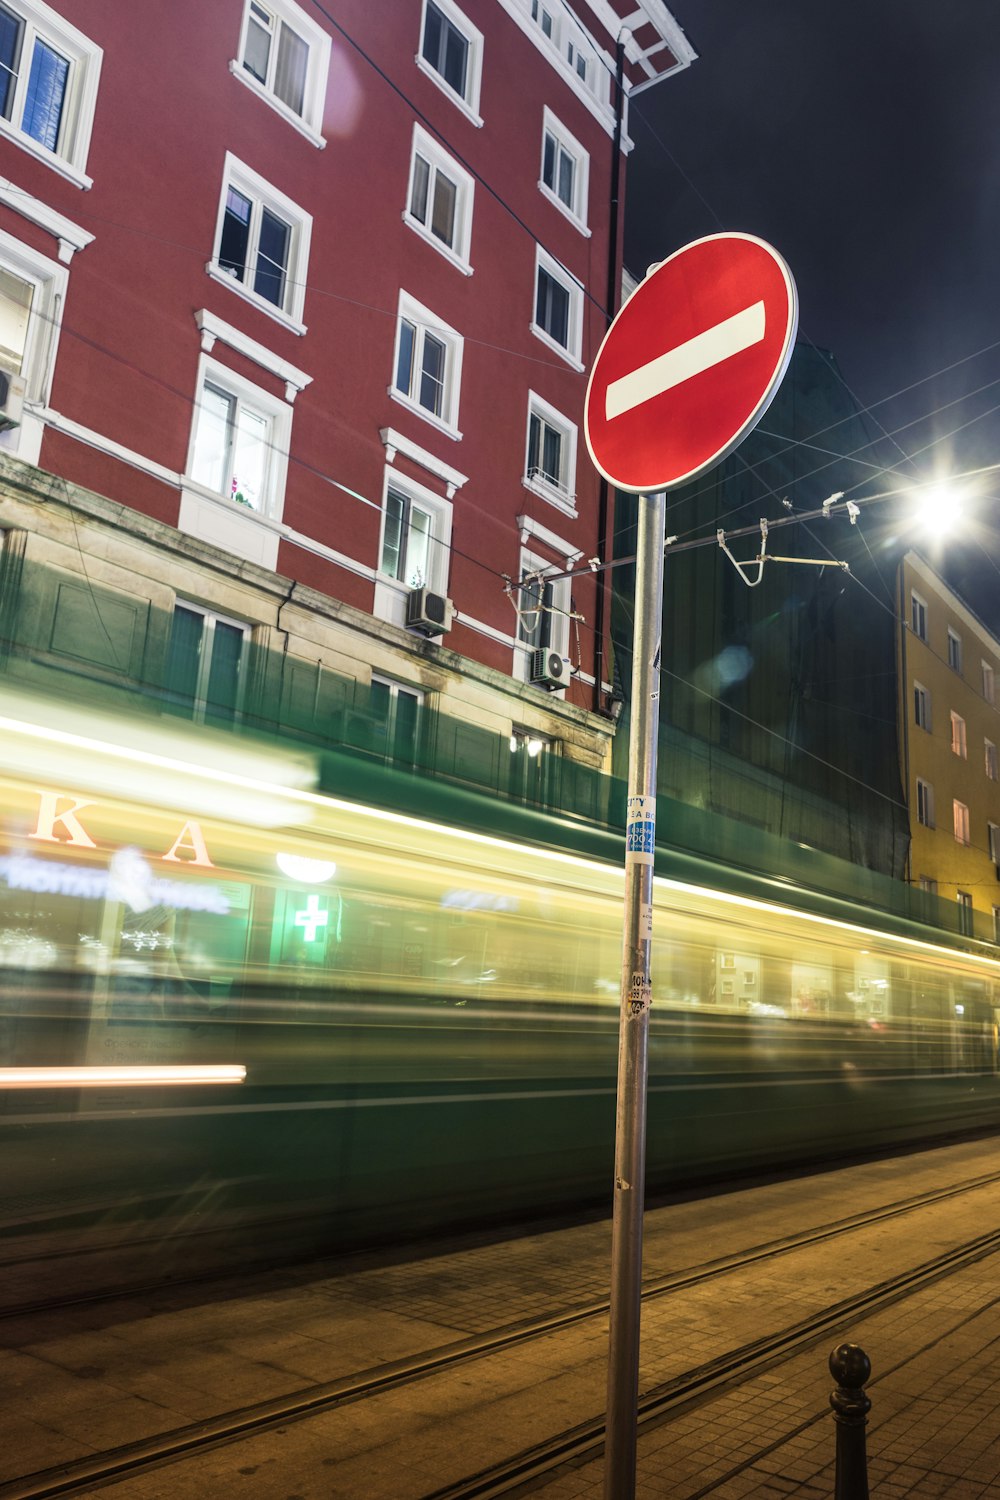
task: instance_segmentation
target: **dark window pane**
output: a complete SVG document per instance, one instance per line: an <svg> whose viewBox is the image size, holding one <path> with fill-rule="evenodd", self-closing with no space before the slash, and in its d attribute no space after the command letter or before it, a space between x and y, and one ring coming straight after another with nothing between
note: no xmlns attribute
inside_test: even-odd
<svg viewBox="0 0 1000 1500"><path fill-rule="evenodd" d="M279 308L284 305L287 267L291 233L290 226L265 208L262 212L254 285L255 291Z"/></svg>
<svg viewBox="0 0 1000 1500"><path fill-rule="evenodd" d="M444 61L441 70L447 82L464 100L465 97L468 44L465 38L453 27L449 24L447 30Z"/></svg>
<svg viewBox="0 0 1000 1500"><path fill-rule="evenodd" d="M166 667L165 684L168 697L171 701L193 705L196 696L204 634L204 616L177 604L173 613L171 637Z"/></svg>
<svg viewBox="0 0 1000 1500"><path fill-rule="evenodd" d="M559 432L546 424L544 428L543 459L542 467L545 475L555 483L559 483L561 479L561 436Z"/></svg>
<svg viewBox="0 0 1000 1500"><path fill-rule="evenodd" d="M554 191L555 187L555 166L556 144L551 134L546 133L544 140L543 155L543 181L545 185Z"/></svg>
<svg viewBox="0 0 1000 1500"><path fill-rule="evenodd" d="M217 620L214 627L211 660L206 695L208 711L215 717L234 718L238 700L240 667L245 637L244 629Z"/></svg>
<svg viewBox="0 0 1000 1500"><path fill-rule="evenodd" d="M70 64L41 40L35 40L22 124L25 133L50 150L56 151Z"/></svg>
<svg viewBox="0 0 1000 1500"><path fill-rule="evenodd" d="M400 326L396 378L396 387L406 395L410 395L413 370L413 360L415 333L415 326L406 320L401 320Z"/></svg>
<svg viewBox="0 0 1000 1500"><path fill-rule="evenodd" d="M435 180L433 212L431 227L433 234L450 247L454 240L457 193L456 185L439 171Z"/></svg>
<svg viewBox="0 0 1000 1500"><path fill-rule="evenodd" d="M19 65L22 35L22 21L4 7L0 6L0 115L9 120L13 101L13 97Z"/></svg>
<svg viewBox="0 0 1000 1500"><path fill-rule="evenodd" d="M421 156L417 155L414 162L413 181L410 209L412 216L424 225L427 221L428 188L430 171L429 164Z"/></svg>
<svg viewBox="0 0 1000 1500"><path fill-rule="evenodd" d="M403 528L406 505L405 497L390 489L387 494L385 512L385 519L380 570L393 578L399 579L401 573Z"/></svg>
<svg viewBox="0 0 1000 1500"><path fill-rule="evenodd" d="M439 57L441 52L443 29L445 24L443 16L433 4L429 3L426 10L422 56L434 69L439 69Z"/></svg>
<svg viewBox="0 0 1000 1500"><path fill-rule="evenodd" d="M401 689L397 689L395 703L393 749L396 756L407 761L412 761L416 752L419 709L419 700L416 696Z"/></svg>
<svg viewBox="0 0 1000 1500"><path fill-rule="evenodd" d="M442 414L446 350L444 344L429 334L425 334L423 352L419 398L419 403L427 410L438 416Z"/></svg>
<svg viewBox="0 0 1000 1500"><path fill-rule="evenodd" d="M529 475L539 468L541 437L541 421L537 414L531 413L529 420L528 467Z"/></svg>
<svg viewBox="0 0 1000 1500"><path fill-rule="evenodd" d="M262 84L266 84L271 42L271 33L269 27L269 17L253 5L248 25L244 59L244 67Z"/></svg>
<svg viewBox="0 0 1000 1500"><path fill-rule="evenodd" d="M286 24L281 25L274 91L278 98L297 114L302 115L308 60L308 44Z"/></svg>
<svg viewBox="0 0 1000 1500"><path fill-rule="evenodd" d="M536 321L554 340L564 347L568 347L569 317L569 294L567 289L555 281L545 270L540 268L538 275L538 289L536 303Z"/></svg>
<svg viewBox="0 0 1000 1500"><path fill-rule="evenodd" d="M249 240L249 229L252 204L249 199L230 186L227 193L226 209L224 214L218 259L221 269L241 281L245 279Z"/></svg>
<svg viewBox="0 0 1000 1500"><path fill-rule="evenodd" d="M573 186L574 164L570 155L565 152L560 152L559 159L559 170L557 194L566 206L572 208L573 204Z"/></svg>
<svg viewBox="0 0 1000 1500"><path fill-rule="evenodd" d="M426 11L422 54L425 60L444 77L445 81L464 99L466 86L468 42L434 4L432 0L428 0Z"/></svg>

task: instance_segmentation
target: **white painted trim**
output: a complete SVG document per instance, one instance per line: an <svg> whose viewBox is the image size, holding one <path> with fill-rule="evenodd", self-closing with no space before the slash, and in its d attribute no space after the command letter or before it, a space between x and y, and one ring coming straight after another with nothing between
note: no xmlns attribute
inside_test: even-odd
<svg viewBox="0 0 1000 1500"><path fill-rule="evenodd" d="M230 69L271 107L321 150L327 144L321 133L324 117L329 77L329 64L332 41L330 34L295 0L262 0L262 8L271 11L305 42L308 48L308 56L303 103L303 114L299 116L247 70L241 63L246 54L251 5L250 0L244 0L236 60L230 62Z"/></svg>
<svg viewBox="0 0 1000 1500"><path fill-rule="evenodd" d="M464 345L464 337L400 287L389 396L456 441L462 439L458 425ZM409 394L398 389L395 384L398 368L401 325L404 320L416 326L421 353L424 333L435 335L446 347L444 394L445 414L440 417L423 406Z"/></svg>
<svg viewBox="0 0 1000 1500"><path fill-rule="evenodd" d="M307 140L318 149L326 149L327 139L312 129L305 121L265 87L235 59L229 61L229 69L233 77L247 88L273 110Z"/></svg>
<svg viewBox="0 0 1000 1500"><path fill-rule="evenodd" d="M95 238L94 234L87 231L70 219L23 189L19 188L9 179L0 177L0 201L16 213L46 230L59 240L59 260L66 264L70 262L75 251L86 248Z"/></svg>
<svg viewBox="0 0 1000 1500"><path fill-rule="evenodd" d="M912 551L906 554L903 561L930 589L938 593L942 601L973 633L982 645L986 646L995 656L1000 656L1000 639L992 635L983 622L977 619L968 606L926 562L916 553ZM929 607L919 589L913 589L912 579L911 588L928 610L928 622L930 615ZM909 615L906 622L909 628Z"/></svg>
<svg viewBox="0 0 1000 1500"><path fill-rule="evenodd" d="M447 83L440 73L435 69L418 53L414 59L418 69L440 88L455 105L470 121L476 128L482 128L485 122L478 112L469 108L465 102Z"/></svg>
<svg viewBox="0 0 1000 1500"><path fill-rule="evenodd" d="M607 97L600 98L586 85L559 50L552 45L531 18L529 0L498 0L502 7L592 116L596 119L609 136L613 135L615 124L614 112ZM611 79L614 75L614 60L608 52L594 44L595 64L600 70L600 77ZM623 150L628 149L623 138Z"/></svg>
<svg viewBox="0 0 1000 1500"><path fill-rule="evenodd" d="M386 460L390 465L394 463L396 452L400 453L427 470L445 483L449 501L453 498L456 491L467 483L468 477L439 459L434 455L394 429L388 428L380 428L379 435L386 449Z"/></svg>
<svg viewBox="0 0 1000 1500"><path fill-rule="evenodd" d="M234 505L227 494L222 496L192 479L205 384L212 383L266 417L269 423L268 442L268 468L265 493L262 497L263 511L250 514L265 513L279 521L284 509L293 415L287 404L250 380L203 353L199 361L193 403L193 417L190 428L189 445L182 485L182 493L188 490L199 498L206 493L221 499L227 505ZM243 514L247 507L234 506L238 514Z"/></svg>
<svg viewBox="0 0 1000 1500"><path fill-rule="evenodd" d="M29 155L53 169L57 173L82 190L89 190L93 185L93 178L74 167L71 163L51 152L28 136L13 127L5 120L0 117L0 136L5 137Z"/></svg>
<svg viewBox="0 0 1000 1500"><path fill-rule="evenodd" d="M230 151L226 151L224 162L213 242L213 256L206 266L208 274L299 335L305 335L306 328L302 321L307 280L313 217ZM258 205L264 205L291 227L288 273L287 308L278 307L257 293L248 285L223 271L218 260L228 192L231 186ZM259 243L252 243L250 249L255 266Z"/></svg>
<svg viewBox="0 0 1000 1500"><path fill-rule="evenodd" d="M468 58L467 97L460 96L445 79L422 55L422 49L426 19L426 0L423 0L419 33L420 43L415 59L416 64L471 121L479 129L485 123L479 114L484 46L484 35L468 18L454 0L434 0L436 7L468 42Z"/></svg>
<svg viewBox="0 0 1000 1500"><path fill-rule="evenodd" d="M94 449L116 458L134 468L179 489L182 482L182 475L133 450L129 449L109 438L69 418L49 407L39 408L37 414L44 423Z"/></svg>
<svg viewBox="0 0 1000 1500"><path fill-rule="evenodd" d="M206 353L210 353L217 339L286 383L286 400L291 404L298 393L311 383L313 378L242 332L205 309L199 309L194 314L197 327L201 333L201 348Z"/></svg>
<svg viewBox="0 0 1000 1500"><path fill-rule="evenodd" d="M431 135L415 122L411 147L410 165L405 204L402 215L403 221L422 239L466 276L474 274L470 259L475 180ZM436 172L441 171L456 184L456 206L457 245L453 247L440 240L430 229L413 216L410 206L412 200L415 162L418 153Z"/></svg>
<svg viewBox="0 0 1000 1500"><path fill-rule="evenodd" d="M590 153L547 105L543 105L542 156L540 175L538 186L543 195L552 203L575 228L587 238L591 237L591 231L588 226L590 159ZM553 188L549 187L543 180L544 168L544 152L546 135L550 135L574 162L575 171L574 186L574 205L567 205Z"/></svg>
<svg viewBox="0 0 1000 1500"><path fill-rule="evenodd" d="M206 274L282 325L298 336L304 336L308 331L306 325L287 315L280 309L257 294L221 269L217 262L213 260L205 264Z"/></svg>
<svg viewBox="0 0 1000 1500"><path fill-rule="evenodd" d="M556 353L576 371L582 373L585 367L581 361L585 295L583 283L540 243L536 241L535 270L532 287L530 331ZM537 309L539 274L542 270L568 293L568 346L562 345L535 321Z"/></svg>
<svg viewBox="0 0 1000 1500"><path fill-rule="evenodd" d="M60 124L60 151L53 151L35 140L10 121L0 118L0 134L80 188L89 190L94 180L85 173L89 151L104 51L43 0L13 0L13 12L23 23L22 54L35 37L40 37L69 63L68 83ZM23 68L15 83L11 112L18 120L22 119L28 69Z"/></svg>
<svg viewBox="0 0 1000 1500"><path fill-rule="evenodd" d="M578 427L535 391L528 390L528 416L525 435L525 459L522 483L527 490L536 494L573 519L577 519L576 494L578 438ZM566 469L568 485L563 488L541 477L530 477L528 471L528 460L530 453L530 439L531 417L536 414L563 435L567 450Z"/></svg>
<svg viewBox="0 0 1000 1500"><path fill-rule="evenodd" d="M583 556L583 550L568 542L532 518L522 514L517 520L522 546L533 539L537 539L564 557L571 566ZM547 567L552 565L546 562Z"/></svg>

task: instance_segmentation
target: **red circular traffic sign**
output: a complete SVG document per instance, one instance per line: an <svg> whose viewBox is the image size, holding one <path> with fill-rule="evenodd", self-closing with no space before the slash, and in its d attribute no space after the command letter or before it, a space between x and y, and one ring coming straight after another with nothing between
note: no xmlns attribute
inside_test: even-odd
<svg viewBox="0 0 1000 1500"><path fill-rule="evenodd" d="M718 463L742 441L766 410L788 366L797 327L797 294L788 265L770 245L747 233L721 233L688 244L652 270L619 311L601 344L590 376L585 405L585 435L592 460L600 472L618 488L637 493L670 489Z"/></svg>

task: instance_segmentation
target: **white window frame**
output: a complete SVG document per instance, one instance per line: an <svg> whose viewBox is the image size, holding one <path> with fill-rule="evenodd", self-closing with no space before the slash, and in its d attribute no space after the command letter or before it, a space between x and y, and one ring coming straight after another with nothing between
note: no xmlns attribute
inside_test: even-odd
<svg viewBox="0 0 1000 1500"><path fill-rule="evenodd" d="M921 728L928 732L932 731L932 712L930 691L919 682L914 681L913 685L914 695L914 722L916 726Z"/></svg>
<svg viewBox="0 0 1000 1500"><path fill-rule="evenodd" d="M370 682L373 687L377 685L387 689L389 697L389 709L385 722L385 749L388 757L398 760L396 741L397 727L397 707L400 695L414 700L416 707L413 751L417 750L421 736L423 714L426 704L427 695L424 689L409 683L402 682L378 672L372 671Z"/></svg>
<svg viewBox="0 0 1000 1500"><path fill-rule="evenodd" d="M973 932L974 919L973 914L973 901L971 893L961 890L956 890L956 898L959 915L959 931L964 935L971 936Z"/></svg>
<svg viewBox="0 0 1000 1500"><path fill-rule="evenodd" d="M967 758L967 736L965 719L953 709L950 713L951 733L951 748L953 753L963 759Z"/></svg>
<svg viewBox="0 0 1000 1500"><path fill-rule="evenodd" d="M211 642L211 648L203 655L199 665L198 681L192 703L192 717L195 722L204 722L209 701L205 695L211 670L211 659L214 648L214 633L217 623L227 625L240 631L243 637L240 659L240 669L233 719L237 721L242 717L246 688L245 662L252 639L252 627L248 622L234 618L196 603L182 596L176 596L174 609L180 608L202 617L206 623L206 633Z"/></svg>
<svg viewBox="0 0 1000 1500"><path fill-rule="evenodd" d="M982 691L984 699L988 704L995 705L996 700L995 683L995 670L992 664L984 659L981 662L981 673Z"/></svg>
<svg viewBox="0 0 1000 1500"><path fill-rule="evenodd" d="M922 826L933 829L936 825L935 820L934 789L932 784L922 778L918 777L916 781L916 798L917 820Z"/></svg>
<svg viewBox="0 0 1000 1500"><path fill-rule="evenodd" d="M519 560L517 602L518 612L514 654L514 676L525 682L530 682L530 656L537 646L521 638L521 630L530 628L526 624L522 627L522 613L527 614L521 592L525 580L535 574L541 574L540 587L546 582L545 575L560 571L560 566L522 547ZM569 655L571 593L571 579L564 577L553 580L553 592L548 649L564 657Z"/></svg>
<svg viewBox="0 0 1000 1500"><path fill-rule="evenodd" d="M389 396L453 439L460 440L462 435L458 427L464 342L462 335L445 323L430 310L401 289L399 296L398 312L393 353L392 376L388 391ZM445 373L443 387L442 414L438 415L396 385L403 321L415 326L416 334L414 349L414 371L420 367L425 335L429 332L445 346Z"/></svg>
<svg viewBox="0 0 1000 1500"><path fill-rule="evenodd" d="M542 149L538 187L540 191L582 234L589 237L591 232L588 226L589 184L589 153L546 105L543 110ZM557 150L562 150L572 159L574 168L572 202L567 205L556 190L544 182L545 147L547 135L553 137Z"/></svg>
<svg viewBox="0 0 1000 1500"><path fill-rule="evenodd" d="M968 846L970 842L969 807L957 798L953 800L953 829L955 840L960 844Z"/></svg>
<svg viewBox="0 0 1000 1500"><path fill-rule="evenodd" d="M998 760L996 743L988 738L984 738L984 768L987 779L996 782L998 778Z"/></svg>
<svg viewBox="0 0 1000 1500"><path fill-rule="evenodd" d="M578 16L569 12L556 0L518 0L525 13L530 29L550 55L552 62L571 89L585 100L591 98L606 107L610 84L604 68L600 66L598 59L610 60L580 23ZM582 72L577 62L583 61Z"/></svg>
<svg viewBox="0 0 1000 1500"><path fill-rule="evenodd" d="M284 509L292 419L292 406L204 353L199 362L188 451L182 483L179 529L272 569L276 566L280 524ZM202 394L207 383L215 386L266 417L270 423L268 471L264 502L260 512L238 505L231 498L197 482L193 477Z"/></svg>
<svg viewBox="0 0 1000 1500"><path fill-rule="evenodd" d="M938 882L936 878L921 874L918 878L918 884L920 889L927 894L936 896L938 893Z"/></svg>
<svg viewBox="0 0 1000 1500"><path fill-rule="evenodd" d="M475 179L451 157L418 123L414 128L406 202L402 215L404 222L465 275L473 275L470 255ZM426 161L430 170L429 200L432 195L433 184L439 172L454 182L456 191L454 244L449 244L434 234L431 228L414 216L411 209L418 154Z"/></svg>
<svg viewBox="0 0 1000 1500"><path fill-rule="evenodd" d="M405 627L407 597L411 591L407 583L381 571L389 490L396 490L432 516L432 538L428 556L428 578L423 586L433 592L447 597L450 571L453 507L450 501L387 464L384 476L375 573L375 593L373 613L378 618Z"/></svg>
<svg viewBox="0 0 1000 1500"><path fill-rule="evenodd" d="M439 87L478 128L484 124L479 113L484 43L483 35L452 0L432 0L435 7L467 42L467 62L464 94L457 91L423 54L428 4L428 0L422 0L418 50L415 57L416 66Z"/></svg>
<svg viewBox="0 0 1000 1500"><path fill-rule="evenodd" d="M22 360L21 377L25 383L25 401L20 426L0 432L0 449L35 465L39 460L44 424L41 413L48 404L69 278L67 267L41 254L5 232L0 231L0 267L34 286Z"/></svg>
<svg viewBox="0 0 1000 1500"><path fill-rule="evenodd" d="M987 827L987 845L991 862L1000 866L1000 825L988 820Z"/></svg>
<svg viewBox="0 0 1000 1500"><path fill-rule="evenodd" d="M963 645L961 635L952 628L947 627L947 640L948 662L949 667L959 675L962 675Z"/></svg>
<svg viewBox="0 0 1000 1500"><path fill-rule="evenodd" d="M915 590L911 590L911 618L910 623L912 632L918 639L927 642L928 607L926 602Z"/></svg>
<svg viewBox="0 0 1000 1500"><path fill-rule="evenodd" d="M245 60L250 21L252 0L245 0L236 59L230 61L230 73L321 150L327 143L322 133L329 69L331 38L294 0L257 0L263 10L270 11L277 20L288 25L308 46L308 56L302 114L298 114L275 93L271 87L257 79L246 67Z"/></svg>
<svg viewBox="0 0 1000 1500"><path fill-rule="evenodd" d="M577 517L576 490L578 428L571 421L534 391L528 391L528 417L526 426L524 475L522 481L524 488L539 496L570 517ZM542 473L533 473L529 467L531 439L531 420L535 415L560 434L562 441L561 482L555 483Z"/></svg>
<svg viewBox="0 0 1000 1500"><path fill-rule="evenodd" d="M22 66L15 88L10 120L0 118L0 134L80 188L89 189L94 181L86 173L103 56L103 50L42 0L5 0L6 7L23 21L21 57L26 58L37 37L52 46L70 64L61 121L59 145L54 152L25 133L18 122L23 118L24 98L31 67Z"/></svg>
<svg viewBox="0 0 1000 1500"><path fill-rule="evenodd" d="M213 256L205 268L211 277L275 320L299 335L306 333L303 316L312 228L312 217L230 152L226 152L215 232ZM228 192L231 188L251 199L257 210L264 206L291 227L284 307L279 307L255 291L252 286L238 280L222 269L219 257ZM255 236L252 231L247 267L255 266L256 252Z"/></svg>
<svg viewBox="0 0 1000 1500"><path fill-rule="evenodd" d="M540 245L536 244L535 270L532 292L532 314L530 326L531 332L577 371L582 372L584 368L581 359L584 297L583 286L574 276ZM536 322L540 273L544 272L558 284L562 285L569 295L568 308L568 343L564 345Z"/></svg>

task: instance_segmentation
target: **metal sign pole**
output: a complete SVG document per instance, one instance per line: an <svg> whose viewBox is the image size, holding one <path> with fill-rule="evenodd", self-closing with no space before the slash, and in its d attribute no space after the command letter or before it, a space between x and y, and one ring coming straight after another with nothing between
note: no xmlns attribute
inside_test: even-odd
<svg viewBox="0 0 1000 1500"><path fill-rule="evenodd" d="M636 1452L649 1015L651 999L650 956L651 950L659 682L666 497L663 491L639 499L625 869L624 928L620 1018L604 1489L605 1500L635 1500Z"/></svg>

